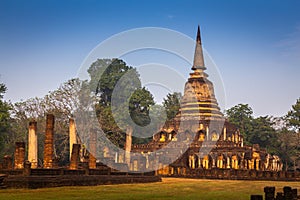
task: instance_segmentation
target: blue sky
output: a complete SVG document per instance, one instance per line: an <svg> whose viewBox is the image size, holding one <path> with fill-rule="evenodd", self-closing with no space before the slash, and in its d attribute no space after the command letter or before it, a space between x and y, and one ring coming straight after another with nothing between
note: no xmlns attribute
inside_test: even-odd
<svg viewBox="0 0 300 200"><path fill-rule="evenodd" d="M27 1L0 0L0 82L4 82L9 87L5 98L14 102L36 96L41 97L49 91L57 88L60 84L69 79L76 76L79 68L84 59L94 47L104 40L113 35L129 29L143 27L160 27L172 29L195 38L197 24L201 25L203 45L219 68L224 84L227 98L226 103L226 109L240 103L248 103L253 109L256 116L263 115L282 116L287 112L300 96L299 88L300 56L300 1L257 0L245 1L230 0L226 1L217 0L207 1L97 1L90 0L82 1L75 0L69 1L48 0L40 1L25 0Z"/></svg>

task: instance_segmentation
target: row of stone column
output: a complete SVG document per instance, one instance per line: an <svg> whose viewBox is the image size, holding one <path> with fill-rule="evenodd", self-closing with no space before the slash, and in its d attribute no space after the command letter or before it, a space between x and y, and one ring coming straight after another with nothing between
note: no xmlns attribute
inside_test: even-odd
<svg viewBox="0 0 300 200"><path fill-rule="evenodd" d="M235 132L231 134L232 135L227 134L227 129L225 125L223 129L223 134L221 132L220 138L218 133L214 131L210 132L209 128L207 125L205 128L203 124L200 124L200 127L198 131L197 140L202 142L211 140L212 141L217 141L222 138L223 141L230 141L243 148L244 144L243 138L238 131ZM158 140L160 142L173 141L177 141L176 134L176 132L172 132L168 133L167 131L164 131L159 133L160 134ZM155 134L153 137L154 141L155 139ZM221 137L222 134L223 136Z"/></svg>
<svg viewBox="0 0 300 200"><path fill-rule="evenodd" d="M56 164L54 156L54 131L55 119L53 114L47 114L46 119L46 125L44 146L44 150L43 155L44 155L43 164L43 168L55 168ZM69 119L69 133L70 165L70 169L78 169L79 162L80 158L81 145L77 143L76 127L74 119ZM34 121L29 123L28 136L28 160L31 164L31 168L38 168L38 147L37 126L37 122ZM16 142L14 158L14 169L24 169L25 153L25 142ZM88 160L90 169L96 168L96 157L95 157L97 149L97 137L96 133L91 133L90 137L89 146L89 158ZM125 152L125 156L124 162L130 166L131 159L130 155L132 143L132 128L128 127L126 134ZM9 158L5 159L9 161Z"/></svg>
<svg viewBox="0 0 300 200"><path fill-rule="evenodd" d="M202 158L195 157L195 155L189 155L188 160L188 165L191 169L200 168L208 169L217 167L218 168L246 169L250 169L261 170L261 160L259 159L243 160L245 159L239 160L235 155L231 157L228 156L225 161L223 157L224 156L218 156L217 159L212 158L212 160L209 159L209 156L205 156ZM196 165L197 162L197 167Z"/></svg>
<svg viewBox="0 0 300 200"><path fill-rule="evenodd" d="M54 160L53 156L54 148L54 117L52 114L48 114L46 118L46 131L45 135L44 154L44 168L52 168L53 166ZM38 166L38 148L37 127L37 122L30 122L29 124L28 137L28 160L31 164L31 168L37 168ZM14 168L17 169L23 169L24 167L25 155L25 143L23 142L16 142L15 144L14 163Z"/></svg>
<svg viewBox="0 0 300 200"><path fill-rule="evenodd" d="M55 119L53 114L47 114L46 119L46 125L44 147L44 152L43 168L52 168L56 167L54 156L54 129ZM37 122L29 122L28 139L28 160L31 164L31 168L38 168L38 149L37 126ZM75 123L73 119L69 119L69 132L70 154L70 169L77 169L78 167L79 160L80 144L77 144L77 140ZM25 142L16 142L14 157L14 169L24 169L25 153ZM92 167L96 168L96 164L91 164L91 168ZM95 157L91 155L94 159L91 159L96 163ZM91 145L94 149L96 145ZM9 158L4 158L4 160L9 160ZM9 163L9 161L6 162Z"/></svg>

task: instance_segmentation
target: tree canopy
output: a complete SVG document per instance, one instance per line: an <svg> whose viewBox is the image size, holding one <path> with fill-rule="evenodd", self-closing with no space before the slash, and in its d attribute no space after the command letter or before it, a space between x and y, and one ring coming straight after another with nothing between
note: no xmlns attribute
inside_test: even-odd
<svg viewBox="0 0 300 200"><path fill-rule="evenodd" d="M10 111L12 108L10 104L10 103L4 101L3 99L4 95L7 90L7 89L5 85L6 84L0 83L0 147L1 151L0 154L1 158L2 158L6 151L7 145L10 141L9 139L11 126L11 122Z"/></svg>
<svg viewBox="0 0 300 200"><path fill-rule="evenodd" d="M241 134L244 136L245 140L249 142L249 136L247 133L251 132L252 127L253 113L253 111L251 107L250 108L248 104L239 104L225 111L226 116L229 122L230 122L239 128Z"/></svg>
<svg viewBox="0 0 300 200"><path fill-rule="evenodd" d="M286 116L287 123L289 127L293 129L297 132L299 132L300 130L300 97L293 106L292 104L292 109L290 110Z"/></svg>
<svg viewBox="0 0 300 200"><path fill-rule="evenodd" d="M173 119L179 111L180 107L180 103L182 96L182 94L177 92L175 92L171 94L169 93L163 100L163 106L164 106L166 110L167 118L169 120Z"/></svg>
<svg viewBox="0 0 300 200"><path fill-rule="evenodd" d="M153 96L146 88L141 86L139 75L135 68L127 66L125 62L119 59L99 59L95 62L94 62L88 70L91 79L90 84L91 89L95 91L96 96L99 96L99 102L96 106L96 112L102 129L113 143L117 145L123 144L125 140L124 133L127 125L133 127L135 124L142 127L148 125L150 122L149 112L151 107L155 104Z"/></svg>
<svg viewBox="0 0 300 200"><path fill-rule="evenodd" d="M269 116L261 116L257 118L253 117L253 112L251 107L247 104L239 104L225 111L227 119L238 128L243 135L247 144L259 144L263 148L267 149L268 153L275 154L279 155L283 162L286 169L290 166L296 166L297 158L299 161L300 149L299 145L300 143L299 125L300 123L300 99L298 99L295 105L292 106L292 108L285 117L280 118L276 118Z"/></svg>

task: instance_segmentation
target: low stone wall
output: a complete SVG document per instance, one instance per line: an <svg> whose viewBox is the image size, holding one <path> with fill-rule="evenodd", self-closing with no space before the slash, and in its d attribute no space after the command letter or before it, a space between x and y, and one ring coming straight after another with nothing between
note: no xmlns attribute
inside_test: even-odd
<svg viewBox="0 0 300 200"><path fill-rule="evenodd" d="M23 170L22 169L18 169L16 170L0 170L0 174L13 175L23 175Z"/></svg>
<svg viewBox="0 0 300 200"><path fill-rule="evenodd" d="M281 171L277 172L273 171L267 171L245 170L223 169L212 169L208 170L202 169L196 169L192 170L188 170L185 174L165 174L162 176L171 177L180 177L193 178L214 179L239 180L262 180L283 181L300 181L300 172L293 172Z"/></svg>
<svg viewBox="0 0 300 200"><path fill-rule="evenodd" d="M113 171L109 168L93 169L80 169L72 170L64 168L48 169L31 169L26 167L22 170L0 170L0 174L2 174L3 180L1 180L0 187L2 183L3 188L40 188L49 187L72 186L89 186L105 184L113 184L136 183L158 182L162 180L159 176L155 176L155 172L136 173Z"/></svg>
<svg viewBox="0 0 300 200"><path fill-rule="evenodd" d="M24 170L26 169L20 170L21 169L15 170L0 170L0 174L12 175L17 176L24 176L22 175L29 176L50 176L69 175L131 175L135 176L140 175L148 176L152 176L156 175L154 171L148 172L123 172L111 170L110 168L96 169L80 169L72 170L64 168L48 169L38 168L40 169L30 169Z"/></svg>
<svg viewBox="0 0 300 200"><path fill-rule="evenodd" d="M162 179L158 176L151 176L136 174L134 175L68 175L46 176L9 176L4 179L4 185L8 188L26 188L30 189L41 188L51 187L72 186L91 186L107 184L118 184L141 183L158 182Z"/></svg>

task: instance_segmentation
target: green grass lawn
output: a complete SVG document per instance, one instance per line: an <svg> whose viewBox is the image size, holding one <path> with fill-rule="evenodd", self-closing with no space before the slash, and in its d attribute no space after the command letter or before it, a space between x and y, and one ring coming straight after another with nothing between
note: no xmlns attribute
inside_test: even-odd
<svg viewBox="0 0 300 200"><path fill-rule="evenodd" d="M108 185L76 187L65 187L41 189L35 189L31 190L27 189L14 189L0 190L0 200L41 200L48 199L63 200L104 199L114 200L115 199L167 199L171 200L176 199L187 199L210 200L245 200L250 200L250 194L263 194L263 188L266 186L276 186L276 191L282 191L283 186L290 186L294 188L300 189L300 182L285 182L263 181L240 181L218 180L188 179L164 178L162 182L157 183L137 184Z"/></svg>

